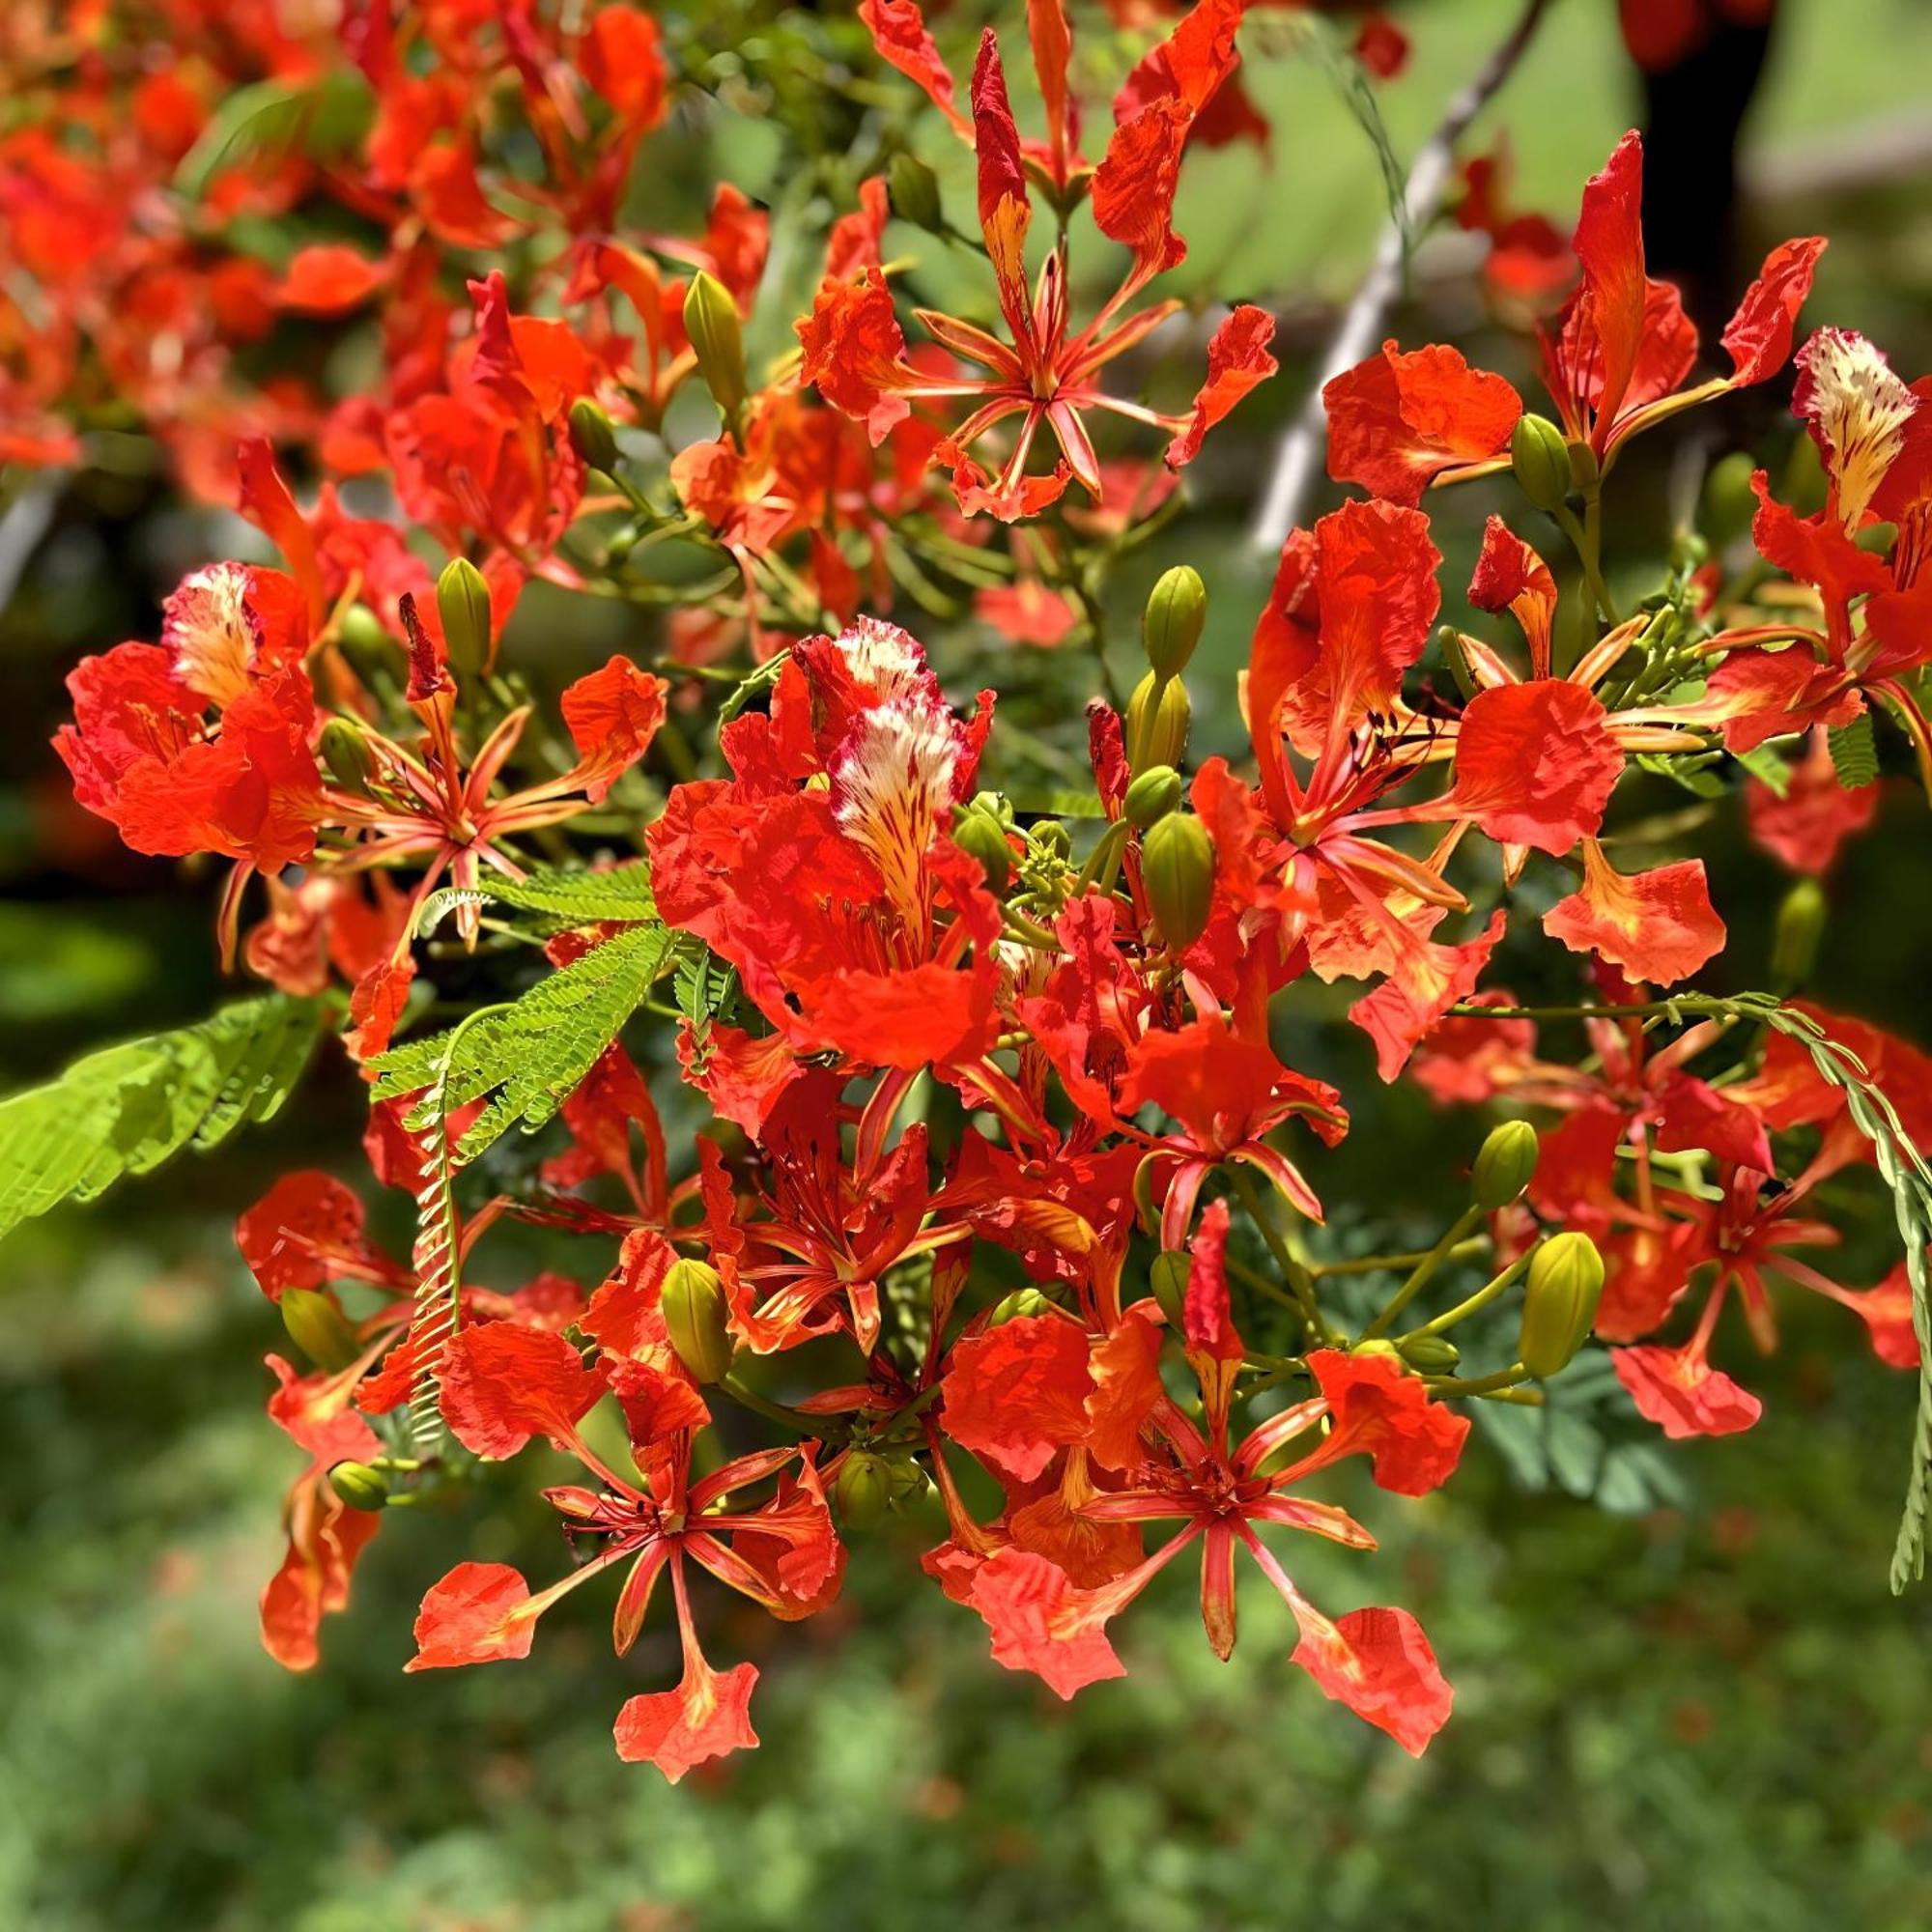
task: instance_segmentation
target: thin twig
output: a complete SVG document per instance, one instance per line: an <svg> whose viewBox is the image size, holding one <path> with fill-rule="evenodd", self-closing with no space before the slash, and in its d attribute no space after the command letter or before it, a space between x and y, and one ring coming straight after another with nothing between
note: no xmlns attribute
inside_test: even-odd
<svg viewBox="0 0 1932 1932"><path fill-rule="evenodd" d="M1319 376L1297 416L1283 435L1267 492L1251 532L1253 548L1267 554L1278 552L1298 520L1314 485L1325 445L1324 385L1372 353L1386 314L1402 289L1406 266L1406 235L1419 235L1437 213L1450 182L1456 143L1512 72L1532 42L1550 0L1528 0L1514 28L1452 103L1412 165L1404 189L1405 220L1390 220L1368 274L1336 330Z"/></svg>

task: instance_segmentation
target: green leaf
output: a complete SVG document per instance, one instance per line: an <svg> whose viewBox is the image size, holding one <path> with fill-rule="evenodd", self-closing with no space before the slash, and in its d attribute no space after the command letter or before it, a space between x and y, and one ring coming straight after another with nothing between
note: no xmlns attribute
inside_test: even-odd
<svg viewBox="0 0 1932 1932"><path fill-rule="evenodd" d="M1766 744L1736 754L1737 762L1780 799L1786 797L1792 779L1792 772L1787 762L1773 746Z"/></svg>
<svg viewBox="0 0 1932 1932"><path fill-rule="evenodd" d="M52 1082L0 1102L0 1235L68 1200L92 1201L127 1174L145 1175L186 1147L211 1150L244 1124L269 1120L280 1109L307 1065L322 1028L324 1003L271 995L228 1006L205 1021L92 1054Z"/></svg>
<svg viewBox="0 0 1932 1932"><path fill-rule="evenodd" d="M514 1124L532 1134L548 1122L583 1079L670 962L681 937L659 923L639 923L615 935L501 1008L482 1009L449 1032L397 1047L368 1063L378 1076L375 1102L417 1095L405 1125L418 1133L477 1099L490 1096L485 1109L457 1141L450 1154L455 1167L469 1165Z"/></svg>
<svg viewBox="0 0 1932 1932"><path fill-rule="evenodd" d="M351 69L332 72L312 83L298 86L269 79L239 90L224 99L177 169L173 185L180 193L198 200L220 170L259 158L273 161L298 151L318 159L330 159L352 149L373 123L377 102L361 73Z"/></svg>
<svg viewBox="0 0 1932 1932"><path fill-rule="evenodd" d="M473 887L445 888L429 895L418 919L418 933L428 934L456 906L492 902L541 915L552 929L567 929L604 923L635 923L655 921L656 909L647 864L637 862L603 871L581 869L532 871L520 882L494 876Z"/></svg>
<svg viewBox="0 0 1932 1932"><path fill-rule="evenodd" d="M1327 21L1304 15L1294 18L1294 49L1318 69L1369 141L1378 164L1389 216L1401 236L1405 263L1412 252L1414 238L1407 209L1406 173L1397 156L1367 71Z"/></svg>
<svg viewBox="0 0 1932 1932"><path fill-rule="evenodd" d="M1830 728L1828 734L1830 753L1839 782L1845 789L1856 789L1875 782L1879 776L1878 754L1871 715L1866 711L1846 724Z"/></svg>
<svg viewBox="0 0 1932 1932"><path fill-rule="evenodd" d="M1562 1376L1546 1385L1546 1405L1535 1407L1478 1401L1467 1406L1479 1430L1503 1456L1515 1480L1523 1488L1537 1492L1558 1491L1615 1514L1641 1514L1663 1504L1681 1503L1685 1494L1676 1465L1648 1440L1648 1425L1639 1425L1604 1350L1582 1352ZM1629 1434L1639 1427L1647 1434L1642 1438Z"/></svg>
<svg viewBox="0 0 1932 1932"><path fill-rule="evenodd" d="M1721 754L1712 752L1679 754L1641 753L1633 761L1642 770L1668 779L1698 798L1709 800L1724 797L1727 789L1725 783L1710 769Z"/></svg>

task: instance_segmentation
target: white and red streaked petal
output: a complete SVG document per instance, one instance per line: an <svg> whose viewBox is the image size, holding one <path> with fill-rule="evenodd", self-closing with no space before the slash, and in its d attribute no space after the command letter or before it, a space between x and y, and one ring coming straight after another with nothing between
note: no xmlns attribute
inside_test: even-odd
<svg viewBox="0 0 1932 1932"><path fill-rule="evenodd" d="M250 603L252 570L241 563L219 562L190 573L165 601L160 642L170 655L175 672L193 692L218 707L232 702L246 691L263 643L263 627Z"/></svg>
<svg viewBox="0 0 1932 1932"><path fill-rule="evenodd" d="M1793 412L1806 423L1833 480L1834 509L1847 530L1856 533L1872 497L1903 445L1906 426L1919 401L1890 369L1883 352L1858 332L1827 327L1815 330L1795 357L1799 371L1792 401Z"/></svg>
<svg viewBox="0 0 1932 1932"><path fill-rule="evenodd" d="M953 803L962 749L959 728L950 713L922 702L895 700L855 716L833 760L831 776L835 817L844 834L867 852L880 870L889 899L909 912L924 903L924 866L938 831Z"/></svg>

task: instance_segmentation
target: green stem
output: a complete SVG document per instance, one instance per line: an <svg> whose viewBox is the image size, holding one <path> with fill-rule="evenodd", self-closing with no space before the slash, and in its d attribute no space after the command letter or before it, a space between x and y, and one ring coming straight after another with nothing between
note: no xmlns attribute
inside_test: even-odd
<svg viewBox="0 0 1932 1932"><path fill-rule="evenodd" d="M1383 1335L1391 1323L1448 1260L1452 1252L1481 1222L1482 1210L1473 1205L1463 1210L1434 1246L1421 1259L1391 1299L1365 1328L1361 1340L1372 1340Z"/></svg>
<svg viewBox="0 0 1932 1932"><path fill-rule="evenodd" d="M1294 1296L1294 1301L1309 1330L1328 1343L1340 1343L1343 1339L1323 1318L1317 1299L1314 1280L1306 1268L1293 1255L1281 1232L1276 1228L1251 1177L1242 1167L1231 1163L1223 1168L1243 1207L1256 1225Z"/></svg>
<svg viewBox="0 0 1932 1932"><path fill-rule="evenodd" d="M1428 1388L1439 1398L1457 1398L1482 1396L1512 1388L1528 1378L1528 1371L1520 1362L1507 1369L1483 1377L1464 1380L1452 1378L1428 1378Z"/></svg>
<svg viewBox="0 0 1932 1932"><path fill-rule="evenodd" d="M1486 1306L1507 1291L1527 1269L1531 1255L1525 1254L1462 1302L1396 1339L1398 1348L1418 1338L1439 1334Z"/></svg>
<svg viewBox="0 0 1932 1932"><path fill-rule="evenodd" d="M717 1386L733 1401L791 1432L811 1436L823 1435L828 1419L810 1416L768 1399L748 1387L736 1376L726 1376Z"/></svg>

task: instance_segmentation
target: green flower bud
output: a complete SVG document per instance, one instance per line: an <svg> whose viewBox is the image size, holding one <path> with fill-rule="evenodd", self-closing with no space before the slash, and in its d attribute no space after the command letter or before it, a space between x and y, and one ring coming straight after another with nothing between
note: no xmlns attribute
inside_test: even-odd
<svg viewBox="0 0 1932 1932"><path fill-rule="evenodd" d="M388 1481L382 1472L363 1463L345 1460L332 1465L327 1473L330 1486L343 1503L358 1511L377 1512L386 1507L389 1500Z"/></svg>
<svg viewBox="0 0 1932 1932"><path fill-rule="evenodd" d="M1143 620L1144 650L1154 673L1161 678L1176 678L1184 670L1199 644L1206 619L1207 594L1204 582L1196 570L1185 564L1169 569L1155 583L1146 606Z"/></svg>
<svg viewBox="0 0 1932 1932"><path fill-rule="evenodd" d="M363 604L355 603L342 613L336 633L339 646L353 667L363 675L398 662L397 646L373 611Z"/></svg>
<svg viewBox="0 0 1932 1932"><path fill-rule="evenodd" d="M490 587L479 570L465 557L453 558L438 577L437 597L449 664L460 674L479 675L487 670L494 657Z"/></svg>
<svg viewBox="0 0 1932 1932"><path fill-rule="evenodd" d="M1566 455L1573 487L1578 493L1587 493L1599 482L1601 473L1596 453L1588 442L1577 439L1566 445Z"/></svg>
<svg viewBox="0 0 1932 1932"><path fill-rule="evenodd" d="M888 167L888 186L892 210L899 218L933 233L943 233L945 225L937 176L927 164L909 153L901 152L894 156Z"/></svg>
<svg viewBox="0 0 1932 1932"><path fill-rule="evenodd" d="M1071 834L1063 822L1054 819L1044 821L1032 828L1029 837L1037 846L1064 861L1070 855L1072 848Z"/></svg>
<svg viewBox="0 0 1932 1932"><path fill-rule="evenodd" d="M1682 531L1673 539L1669 559L1671 570L1681 574L1688 574L1698 570L1709 560L1710 545L1704 537L1695 531Z"/></svg>
<svg viewBox="0 0 1932 1932"><path fill-rule="evenodd" d="M1573 479L1570 459L1562 433L1548 418L1527 412L1519 419L1511 440L1512 473L1534 507L1551 512L1562 506L1571 492Z"/></svg>
<svg viewBox="0 0 1932 1932"><path fill-rule="evenodd" d="M1053 1305L1037 1288L1027 1287L1012 1292L996 1304L988 1318L987 1328L999 1327L1014 1320L1035 1318L1049 1312Z"/></svg>
<svg viewBox="0 0 1932 1932"><path fill-rule="evenodd" d="M1789 987L1800 985L1809 978L1816 961L1829 911L1825 891L1816 879L1805 877L1794 883L1779 905L1775 925L1771 958L1772 977L1778 985Z"/></svg>
<svg viewBox="0 0 1932 1932"><path fill-rule="evenodd" d="M1711 469L1705 482L1700 520L1711 541L1721 550L1743 535L1750 528L1757 503L1750 484L1756 464L1748 451L1735 451L1720 458Z"/></svg>
<svg viewBox="0 0 1932 1932"><path fill-rule="evenodd" d="M1157 674L1151 670L1138 682L1127 706L1125 740L1131 766L1136 772L1157 765L1179 767L1185 748L1191 717L1191 705L1184 685L1176 677L1157 688Z"/></svg>
<svg viewBox="0 0 1932 1932"><path fill-rule="evenodd" d="M1535 1172L1539 1155L1539 1141L1535 1130L1527 1122L1514 1121L1497 1125L1486 1138L1472 1167L1472 1193L1476 1206L1490 1214L1520 1199Z"/></svg>
<svg viewBox="0 0 1932 1932"><path fill-rule="evenodd" d="M1360 1341L1352 1345L1349 1350L1350 1355L1357 1356L1380 1357L1402 1361L1401 1352L1396 1344L1388 1339L1379 1337Z"/></svg>
<svg viewBox="0 0 1932 1932"><path fill-rule="evenodd" d="M359 1350L355 1332L332 1294L323 1290L285 1289L278 1304L289 1339L319 1368L333 1372L355 1360Z"/></svg>
<svg viewBox="0 0 1932 1932"><path fill-rule="evenodd" d="M1171 765L1152 765L1133 779L1125 794L1123 812L1128 823L1143 832L1180 807L1183 785L1179 773Z"/></svg>
<svg viewBox="0 0 1932 1932"><path fill-rule="evenodd" d="M1397 1345L1399 1353L1408 1365L1425 1374L1436 1375L1452 1373L1460 1362L1461 1354L1457 1346L1445 1337L1434 1335L1419 1335Z"/></svg>
<svg viewBox="0 0 1932 1932"><path fill-rule="evenodd" d="M668 1270L663 1287L661 1305L671 1346L682 1363L700 1384L721 1382L730 1371L736 1349L728 1329L726 1300L716 1269L701 1261L680 1260Z"/></svg>
<svg viewBox="0 0 1932 1932"><path fill-rule="evenodd" d="M1568 1364L1591 1330L1605 1275L1603 1260L1591 1238L1578 1232L1565 1232L1542 1243L1532 1259L1526 1277L1518 1352L1524 1367L1537 1378L1552 1378Z"/></svg>
<svg viewBox="0 0 1932 1932"><path fill-rule="evenodd" d="M332 717L326 723L320 735L319 748L322 759L333 781L343 790L358 797L369 797L374 761L366 736L356 724L345 717Z"/></svg>
<svg viewBox="0 0 1932 1932"><path fill-rule="evenodd" d="M569 440L577 455L590 468L609 474L614 471L619 456L613 426L608 413L590 398L582 398L572 405L568 416Z"/></svg>
<svg viewBox="0 0 1932 1932"><path fill-rule="evenodd" d="M891 1480L891 1503L895 1511L903 1510L925 1495L930 1486L926 1471L914 1456L908 1452L886 1458Z"/></svg>
<svg viewBox="0 0 1932 1932"><path fill-rule="evenodd" d="M1004 894L1009 878L1012 855L1005 833L997 822L986 813L974 808L966 808L956 815L952 829L953 842L980 865L988 888L996 896Z"/></svg>
<svg viewBox="0 0 1932 1932"><path fill-rule="evenodd" d="M1172 1324L1179 1328L1183 1319L1185 1293L1191 1266L1190 1257L1185 1251L1170 1250L1159 1254L1151 1264L1151 1281L1154 1298Z"/></svg>
<svg viewBox="0 0 1932 1932"><path fill-rule="evenodd" d="M1141 852L1142 878L1156 927L1169 950L1179 953L1198 940L1208 925L1211 905L1214 871L1214 847L1198 818L1179 810L1159 820L1143 838Z"/></svg>
<svg viewBox="0 0 1932 1932"><path fill-rule="evenodd" d="M707 271L699 271L692 279L684 303L682 319L701 376L726 420L734 422L748 396L748 382L741 324L736 305L723 284Z"/></svg>
<svg viewBox="0 0 1932 1932"><path fill-rule="evenodd" d="M884 1458L867 1450L854 1449L847 1454L835 1480L833 1494L841 1521L850 1529L866 1529L877 1523L886 1514L892 1502L893 1470Z"/></svg>

